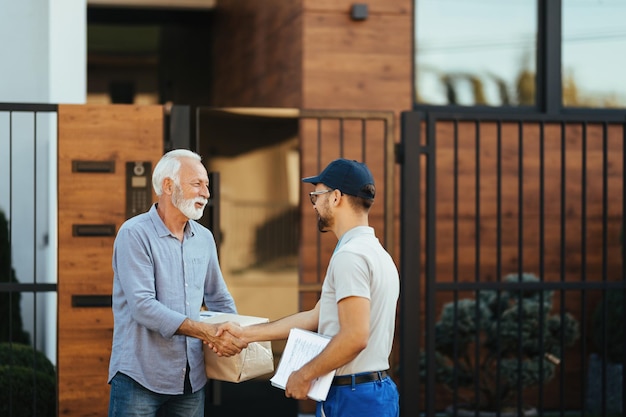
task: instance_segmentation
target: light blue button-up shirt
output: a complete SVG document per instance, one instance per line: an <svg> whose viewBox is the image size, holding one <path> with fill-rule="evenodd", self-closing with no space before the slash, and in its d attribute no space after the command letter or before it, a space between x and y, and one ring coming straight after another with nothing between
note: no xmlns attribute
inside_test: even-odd
<svg viewBox="0 0 626 417"><path fill-rule="evenodd" d="M202 344L200 339L174 334L186 318L198 320L203 300L209 310L236 313L234 301L227 288L220 270L214 238L210 231L195 221L188 221L184 231L183 242L179 241L164 224L153 205L149 211L129 219L120 227L114 244L112 264L114 273L113 290L113 304L114 326L112 352L109 367L109 382L117 372L124 373L146 388L157 393L175 395L183 393L187 360L190 366L190 379L193 393L202 388L206 382Z"/></svg>

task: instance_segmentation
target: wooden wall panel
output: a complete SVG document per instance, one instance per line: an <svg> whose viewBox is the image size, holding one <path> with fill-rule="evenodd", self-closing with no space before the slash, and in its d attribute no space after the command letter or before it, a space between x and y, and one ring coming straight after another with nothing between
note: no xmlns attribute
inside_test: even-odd
<svg viewBox="0 0 626 417"><path fill-rule="evenodd" d="M102 416L107 414L109 393L107 380L113 328L113 319L110 307L72 307L72 295L110 295L112 291L112 275L111 260L114 237L75 237L72 233L72 224L114 224L116 231L126 218L125 174L127 161L151 161L153 168L163 152L163 111L161 106L147 106L143 107L127 105L104 106L60 105L58 113L58 348L58 378L59 416ZM72 173L73 160L104 161L115 161L115 173Z"/></svg>
<svg viewBox="0 0 626 417"><path fill-rule="evenodd" d="M350 2L306 2L303 25L302 108L392 110L398 113L411 108L412 74L412 6L409 0L379 1L369 4L369 18L363 21L352 21L349 16Z"/></svg>
<svg viewBox="0 0 626 417"><path fill-rule="evenodd" d="M301 29L301 3L296 0L219 0L215 10L214 69L214 93L213 104L217 106L264 107L301 107Z"/></svg>
<svg viewBox="0 0 626 417"><path fill-rule="evenodd" d="M306 11L342 13L346 13L350 11L352 6L355 2L351 0L303 0L303 6ZM390 13L397 14L403 14L410 13L412 8L412 2L408 1L388 0L371 0L366 3L370 14Z"/></svg>
<svg viewBox="0 0 626 417"><path fill-rule="evenodd" d="M408 0L376 0L367 3L370 17L363 21L350 20L350 9L353 2L342 0L303 0L302 41L302 109L367 110L392 111L395 115L394 141L399 142L399 114L412 107L412 77L413 11L412 2ZM318 157L324 165L340 155L366 161L371 169L380 173L385 168L383 148L373 147L363 155L363 146L358 140L350 141L340 150L338 138L324 133L321 148L317 148L319 141L316 130L304 128L300 131L302 169L303 177L318 169ZM312 278L310 254L310 245L317 241L306 233L306 229L312 220L307 220L305 207L303 213L301 258L302 266L301 281L308 284ZM387 167L393 171L396 179L394 186L394 242L387 243L394 248L394 258L399 263L399 171L397 167ZM385 204L378 200L371 212L370 219L379 236L383 235L381 207ZM376 177L379 198L382 191L382 177ZM378 129L368 124L367 129ZM322 246L323 254L328 248Z"/></svg>
<svg viewBox="0 0 626 417"><path fill-rule="evenodd" d="M386 139L382 121L377 119L367 120L345 120L331 119L329 114L329 119L304 119L301 124L301 133L302 137L319 138L319 141L303 141L301 159L302 177L317 175L329 163L339 157L359 160L366 162L374 177L376 185L376 198L369 215L370 225L374 228L381 243L385 244L385 153ZM301 208L300 279L302 284L321 286L329 260L337 243L336 237L330 233L321 234L317 228L317 217L312 206L308 201L308 193L314 189L310 184L302 184L303 196L303 204Z"/></svg>
<svg viewBox="0 0 626 417"><path fill-rule="evenodd" d="M607 205L603 208L603 165L601 127L589 125L584 146L580 128L575 125L567 125L566 130L564 167L562 163L561 130L557 125L545 126L543 142L543 185L540 161L540 130L537 124L524 123L521 149L519 132L512 126L505 126L502 131L501 176L499 186L497 175L497 139L495 126L483 122L480 127L480 149L477 156L475 125L467 123L459 125L459 142L457 160L459 176L457 210L458 221L459 281L472 281L476 279L476 243L480 244L479 271L481 281L493 281L508 273L521 270L539 273L543 261L544 278L551 281L559 280L562 248L565 254L565 280L580 281L586 273L586 279L601 280L602 217L605 209L607 218L607 248L609 260L609 270L620 276L619 239L623 202L623 135L621 126L611 126L607 142ZM453 281L451 258L453 251L454 193L453 170L454 158L452 126L441 122L437 128L437 256L441 261L437 268L438 282ZM500 187L501 245L502 274L496 270L498 187ZM581 268L580 256L584 247L587 251L586 271ZM566 241L561 243L561 216L564 216ZM541 253L540 220L544 217L543 249ZM561 187L565 189L565 206L561 205ZM585 221L585 241L581 240ZM583 189L583 169L586 181ZM583 168L583 154L586 161Z"/></svg>

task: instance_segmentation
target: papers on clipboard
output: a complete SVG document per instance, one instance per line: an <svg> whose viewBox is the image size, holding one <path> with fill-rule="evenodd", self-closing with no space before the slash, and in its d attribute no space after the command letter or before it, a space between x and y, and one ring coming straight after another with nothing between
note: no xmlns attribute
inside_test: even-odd
<svg viewBox="0 0 626 417"><path fill-rule="evenodd" d="M296 328L290 330L288 339L279 364L275 374L270 380L273 385L284 390L291 373L299 369L320 353L326 346L330 342L331 338L317 333ZM335 369L327 374L314 380L308 393L308 397L316 401L324 401L330 388L335 372Z"/></svg>

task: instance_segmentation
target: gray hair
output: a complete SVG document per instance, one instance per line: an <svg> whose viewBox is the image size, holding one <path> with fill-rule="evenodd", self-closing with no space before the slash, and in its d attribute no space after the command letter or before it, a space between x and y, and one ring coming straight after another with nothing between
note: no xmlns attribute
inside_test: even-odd
<svg viewBox="0 0 626 417"><path fill-rule="evenodd" d="M162 186L164 178L171 178L179 185L179 172L181 165L180 158L190 158L201 161L201 157L196 153L186 149L176 149L166 153L157 164L153 171L152 178L152 182L153 188L157 196L161 196L162 192Z"/></svg>

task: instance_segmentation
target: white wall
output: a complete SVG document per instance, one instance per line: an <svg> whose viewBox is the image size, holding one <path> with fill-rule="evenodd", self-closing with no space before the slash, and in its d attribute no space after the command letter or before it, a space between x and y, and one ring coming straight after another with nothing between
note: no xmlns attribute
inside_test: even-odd
<svg viewBox="0 0 626 417"><path fill-rule="evenodd" d="M41 103L86 103L86 0L0 0L0 89L0 102Z"/></svg>
<svg viewBox="0 0 626 417"><path fill-rule="evenodd" d="M48 98L50 103L73 103L82 104L86 103L87 91L86 81L87 65L87 10L86 0L47 0L52 6L49 11L49 35L48 42L49 66L48 77L49 81Z"/></svg>
<svg viewBox="0 0 626 417"><path fill-rule="evenodd" d="M84 104L86 100L86 35L86 0L0 0L0 103L19 103ZM12 172L0 179L0 208L11 218L13 251L13 263L18 280L23 283L57 282L57 226L56 154L57 150L56 118L45 113L34 114L0 112L0 152L4 173L10 164ZM22 316L26 330L37 339L37 348L44 351L52 361L56 363L56 294L36 295L22 294Z"/></svg>
<svg viewBox="0 0 626 417"><path fill-rule="evenodd" d="M48 97L48 1L26 0L22 1L0 0L0 56L2 67L0 71L0 102L45 102Z"/></svg>

